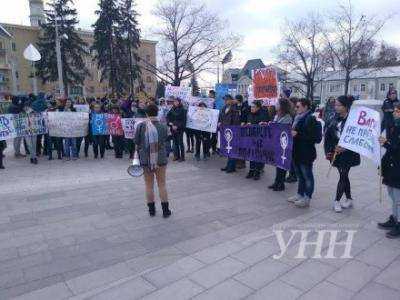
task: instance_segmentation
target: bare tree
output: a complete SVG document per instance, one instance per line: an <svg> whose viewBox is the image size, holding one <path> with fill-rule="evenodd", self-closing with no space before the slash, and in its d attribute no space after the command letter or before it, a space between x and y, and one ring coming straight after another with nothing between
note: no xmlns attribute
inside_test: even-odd
<svg viewBox="0 0 400 300"><path fill-rule="evenodd" d="M311 14L307 17L293 22L286 21L285 25L281 30L283 38L278 54L280 62L288 67L289 71L297 75L297 81L306 87L305 96L309 99L313 99L316 83L316 77L321 75L326 66L327 59L326 54L326 45L324 42L322 34L324 25L321 17L315 14Z"/></svg>
<svg viewBox="0 0 400 300"><path fill-rule="evenodd" d="M329 20L330 28L324 32L324 37L329 51L332 58L332 65L336 68L344 72L345 86L344 94L348 96L349 90L349 84L352 77L352 72L356 69L360 68L373 67L374 59L365 59L369 54L374 52L376 44L374 40L383 27L387 19L379 19L375 16L367 16L362 14L358 14L354 9L350 0L346 4L340 4L337 10L329 16Z"/></svg>
<svg viewBox="0 0 400 300"><path fill-rule="evenodd" d="M378 67L399 66L400 64L400 48L393 45L388 44L384 42L382 42L376 57L375 64Z"/></svg>
<svg viewBox="0 0 400 300"><path fill-rule="evenodd" d="M160 40L160 58L161 62L159 66L150 65L147 61L144 67L166 81L174 85L180 85L181 81L189 79L195 74L215 68L218 58L218 51L223 52L230 50L238 45L240 39L235 35L226 32L227 25L220 20L216 14L208 10L204 4L197 5L189 0L170 0L160 2L152 13L160 19L161 23L160 29L155 32Z"/></svg>

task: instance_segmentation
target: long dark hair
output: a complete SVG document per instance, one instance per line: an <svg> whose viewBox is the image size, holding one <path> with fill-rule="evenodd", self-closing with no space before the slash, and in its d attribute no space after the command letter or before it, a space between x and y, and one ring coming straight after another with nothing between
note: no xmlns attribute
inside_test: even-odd
<svg viewBox="0 0 400 300"><path fill-rule="evenodd" d="M279 101L279 108L278 112L277 112L280 117L281 115L281 117L291 113L291 104L288 99L282 98L280 98Z"/></svg>

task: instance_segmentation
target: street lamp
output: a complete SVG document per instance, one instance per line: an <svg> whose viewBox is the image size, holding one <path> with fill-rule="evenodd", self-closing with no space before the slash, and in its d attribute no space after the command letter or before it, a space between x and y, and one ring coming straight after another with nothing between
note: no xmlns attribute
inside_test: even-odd
<svg viewBox="0 0 400 300"><path fill-rule="evenodd" d="M57 16L55 18L55 30L56 54L57 62L58 80L60 95L65 98L64 82L63 81L63 70L61 52L60 38L58 30L58 23L59 19L61 21L62 19ZM65 35L64 33L63 38Z"/></svg>

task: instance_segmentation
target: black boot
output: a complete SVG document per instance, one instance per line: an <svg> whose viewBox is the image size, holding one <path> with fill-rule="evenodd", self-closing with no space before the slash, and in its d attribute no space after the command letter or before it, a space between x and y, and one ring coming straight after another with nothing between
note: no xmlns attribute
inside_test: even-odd
<svg viewBox="0 0 400 300"><path fill-rule="evenodd" d="M383 223L378 223L378 228L386 230L390 230L396 225L396 221L394 217L393 216L392 214L387 221Z"/></svg>
<svg viewBox="0 0 400 300"><path fill-rule="evenodd" d="M153 201L152 203L148 203L149 215L152 217L156 215L156 211L155 204Z"/></svg>
<svg viewBox="0 0 400 300"><path fill-rule="evenodd" d="M386 233L386 237L390 239L400 238L400 223L396 222L396 224L390 231Z"/></svg>
<svg viewBox="0 0 400 300"><path fill-rule="evenodd" d="M253 179L256 180L256 181L260 179L260 171L255 171L254 174Z"/></svg>
<svg viewBox="0 0 400 300"><path fill-rule="evenodd" d="M163 215L164 218L168 218L172 213L169 209L169 203L167 202L161 202L162 207Z"/></svg>
<svg viewBox="0 0 400 300"><path fill-rule="evenodd" d="M248 179L253 178L254 174L254 170L249 170L249 171L246 177Z"/></svg>
<svg viewBox="0 0 400 300"><path fill-rule="evenodd" d="M277 184L273 189L273 191L284 191L285 189L285 188L284 184Z"/></svg>
<svg viewBox="0 0 400 300"><path fill-rule="evenodd" d="M278 184L274 183L271 185L267 187L270 189L274 189L278 186L276 185Z"/></svg>

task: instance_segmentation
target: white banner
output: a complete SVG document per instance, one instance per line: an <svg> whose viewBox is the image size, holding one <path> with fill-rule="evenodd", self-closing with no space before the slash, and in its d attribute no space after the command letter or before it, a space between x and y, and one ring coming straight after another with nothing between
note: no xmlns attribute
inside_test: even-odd
<svg viewBox="0 0 400 300"><path fill-rule="evenodd" d="M207 108L209 108L213 109L215 100L211 98L204 98L200 97L190 96L189 98L184 101L184 102L186 105L187 106L197 106L202 102L206 104Z"/></svg>
<svg viewBox="0 0 400 300"><path fill-rule="evenodd" d="M122 125L124 133L124 137L128 139L134 139L135 137L135 118L122 118Z"/></svg>
<svg viewBox="0 0 400 300"><path fill-rule="evenodd" d="M379 141L379 137L381 133L381 124L380 115L378 111L362 106L353 106L351 109L339 141L339 146L358 153L374 161L377 165L381 165L381 147Z"/></svg>
<svg viewBox="0 0 400 300"><path fill-rule="evenodd" d="M74 107L75 108L77 112L85 112L89 113L90 111L90 109L89 104L75 104Z"/></svg>
<svg viewBox="0 0 400 300"><path fill-rule="evenodd" d="M187 122L186 127L197 130L209 132L214 133L217 131L218 120L219 114L219 110L199 107L193 106L189 106L187 114Z"/></svg>
<svg viewBox="0 0 400 300"><path fill-rule="evenodd" d="M191 87L185 87L168 85L165 88L165 98L171 97L172 96L178 98L179 98L183 101L185 101L190 97L191 93Z"/></svg>
<svg viewBox="0 0 400 300"><path fill-rule="evenodd" d="M48 112L48 121L49 135L55 137L83 137L87 135L88 131L89 118L89 114L84 112Z"/></svg>

